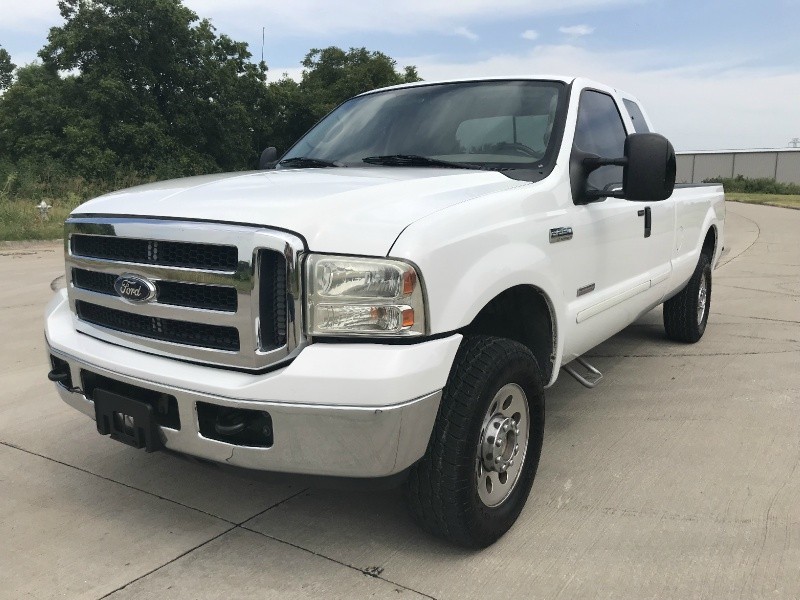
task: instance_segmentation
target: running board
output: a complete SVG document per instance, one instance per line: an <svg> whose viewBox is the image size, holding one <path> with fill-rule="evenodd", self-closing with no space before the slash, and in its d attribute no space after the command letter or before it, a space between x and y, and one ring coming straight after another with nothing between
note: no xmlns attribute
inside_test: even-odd
<svg viewBox="0 0 800 600"><path fill-rule="evenodd" d="M580 356L570 363L561 368L569 374L582 385L587 388L591 389L595 387L599 384L603 377L602 373ZM577 362L586 369L586 373L582 374L577 371L572 365L572 362Z"/></svg>

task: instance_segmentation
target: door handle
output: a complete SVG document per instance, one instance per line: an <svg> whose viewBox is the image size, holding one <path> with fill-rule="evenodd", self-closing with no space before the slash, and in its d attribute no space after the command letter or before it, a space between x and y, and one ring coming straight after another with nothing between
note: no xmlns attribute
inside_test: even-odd
<svg viewBox="0 0 800 600"><path fill-rule="evenodd" d="M652 216L650 207L646 207L646 208L638 210L638 216L644 216L644 237L647 238L651 236L652 224Z"/></svg>

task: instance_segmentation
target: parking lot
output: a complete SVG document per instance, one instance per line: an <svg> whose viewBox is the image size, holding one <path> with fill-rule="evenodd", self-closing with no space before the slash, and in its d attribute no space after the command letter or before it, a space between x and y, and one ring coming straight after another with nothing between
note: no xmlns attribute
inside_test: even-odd
<svg viewBox="0 0 800 600"><path fill-rule="evenodd" d="M450 598L799 598L800 590L800 211L728 203L727 254L714 276L711 316L704 340L690 347L665 340L659 308L589 354L606 379L589 391L564 374L547 395L547 421L542 458L530 500L513 530L490 549L471 553L432 539L417 529L405 511L400 491L372 492L332 489L301 478L223 468L166 453L145 454L96 434L94 422L62 403L47 378L42 317L52 281L64 271L60 244L0 246L0 332L0 598Z"/></svg>

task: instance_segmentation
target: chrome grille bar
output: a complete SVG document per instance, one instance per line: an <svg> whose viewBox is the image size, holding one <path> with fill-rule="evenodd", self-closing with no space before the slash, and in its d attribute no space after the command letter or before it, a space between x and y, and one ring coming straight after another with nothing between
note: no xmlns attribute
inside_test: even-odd
<svg viewBox="0 0 800 600"><path fill-rule="evenodd" d="M222 286L162 280L153 280L156 287L156 303L195 308L232 312L236 312L238 304L238 296L236 288L229 286ZM117 275L110 273L73 268L72 279L75 288L118 297L115 287Z"/></svg>
<svg viewBox="0 0 800 600"><path fill-rule="evenodd" d="M290 234L263 228L221 224L138 218L91 218L75 217L65 223L65 251L68 292L77 330L100 339L155 354L214 365L256 370L271 366L293 357L303 347L301 287L299 263L304 249L302 240ZM224 288L235 290L235 303L224 310L192 306L190 301L159 302L157 297L148 303L133 303L115 294L79 286L73 279L73 269L105 274L104 282L126 273L145 278L155 285L196 291L196 286L209 286L208 291ZM151 337L151 333L140 328L138 336L134 325L143 322L138 317L192 324L203 330L234 328L238 334L238 351L224 350L167 339ZM262 288L271 288L259 279L268 271L260 268L263 255L285 270L286 295L274 300L260 298ZM286 331L285 343L276 348L263 344L259 338L261 314L264 302L283 302L268 313L283 321L274 325L277 330ZM130 332L111 327L111 320L81 318L75 303L82 303L85 314L87 305L98 306L91 314L96 317L100 308L117 317L125 316L114 311L135 315L130 319L121 318L112 322L131 324ZM141 248L171 248L172 256L181 255L181 261L193 266L154 264L162 259ZM112 257L80 256L82 249L96 255ZM236 249L235 267L230 257L230 248ZM211 257L211 263L203 264L204 257ZM229 248L221 255L220 248ZM81 240L73 244L73 237Z"/></svg>

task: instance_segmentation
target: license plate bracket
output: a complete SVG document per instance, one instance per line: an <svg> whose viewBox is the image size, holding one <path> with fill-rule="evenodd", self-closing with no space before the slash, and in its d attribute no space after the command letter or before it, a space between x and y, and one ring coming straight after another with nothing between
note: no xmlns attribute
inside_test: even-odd
<svg viewBox="0 0 800 600"><path fill-rule="evenodd" d="M153 452L159 450L163 447L158 425L154 417L153 408L150 404L105 390L96 387L94 394L94 399L96 423L98 432L103 435L109 435L113 439L139 449L144 448L146 452Z"/></svg>

